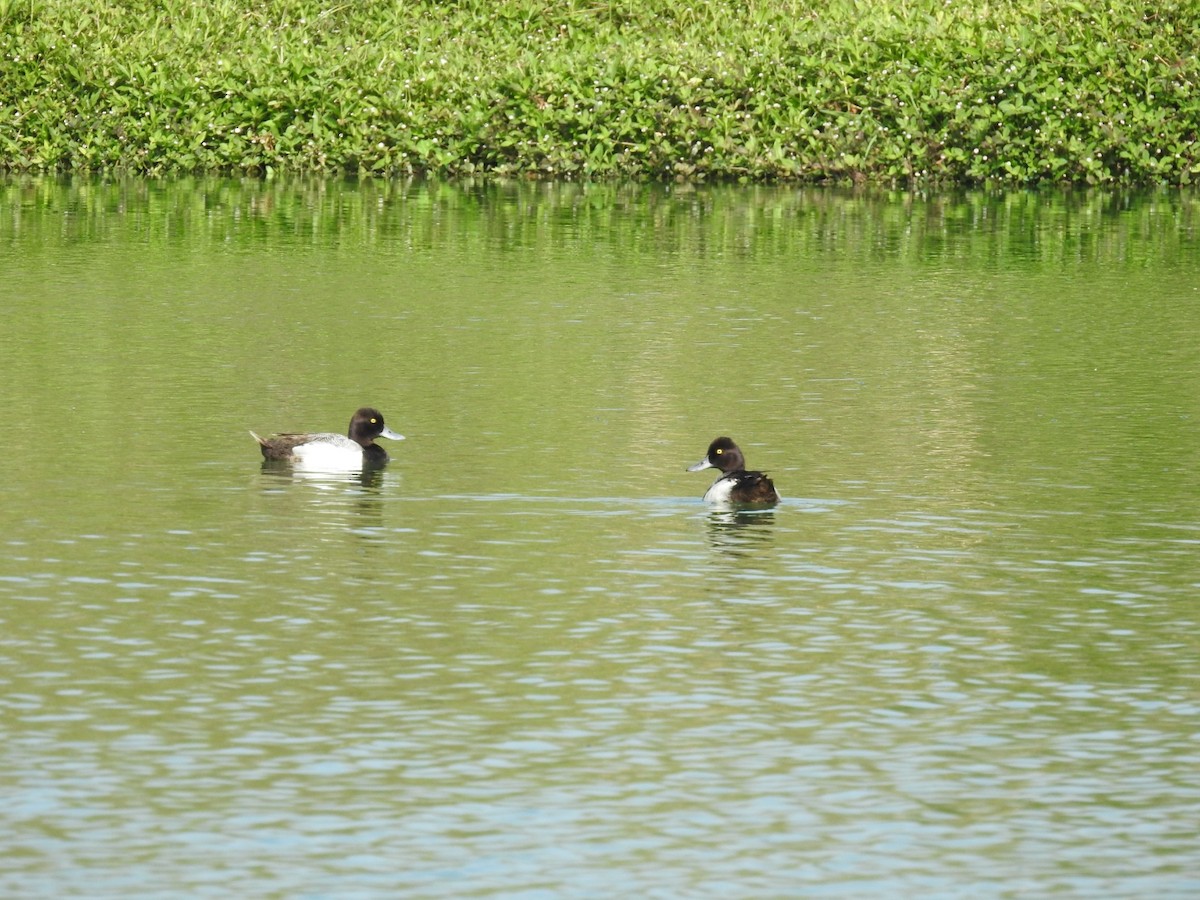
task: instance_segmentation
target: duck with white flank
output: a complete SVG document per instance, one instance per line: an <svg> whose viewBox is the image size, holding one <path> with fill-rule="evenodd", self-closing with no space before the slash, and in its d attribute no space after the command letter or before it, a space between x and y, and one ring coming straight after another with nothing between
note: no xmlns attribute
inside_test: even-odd
<svg viewBox="0 0 1200 900"><path fill-rule="evenodd" d="M703 499L707 502L743 506L770 506L779 503L781 498L770 478L763 472L746 470L744 457L739 447L728 437L721 436L712 441L704 458L688 468L689 473L715 467L723 473L706 492Z"/></svg>
<svg viewBox="0 0 1200 900"><path fill-rule="evenodd" d="M352 471L383 466L390 460L384 448L374 442L376 438L381 437L393 440L404 440L404 436L390 430L385 424L382 414L374 408L362 407L355 412L350 422L347 435L332 433L281 433L265 439L250 431L260 446L264 460L299 463L312 468Z"/></svg>

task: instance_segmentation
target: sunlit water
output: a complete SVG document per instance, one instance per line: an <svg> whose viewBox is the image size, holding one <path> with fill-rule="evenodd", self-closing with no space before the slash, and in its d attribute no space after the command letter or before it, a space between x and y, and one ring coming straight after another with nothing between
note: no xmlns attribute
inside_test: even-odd
<svg viewBox="0 0 1200 900"><path fill-rule="evenodd" d="M0 894L7 896L1192 897L1200 894L1200 271L1192 194L871 196L780 189L217 182L0 184L0 340L6 471L0 482ZM248 430L338 430L367 402L407 437L384 472L332 477L262 465ZM710 510L699 501L713 474L683 472L724 432L775 478L786 502L769 512Z"/></svg>

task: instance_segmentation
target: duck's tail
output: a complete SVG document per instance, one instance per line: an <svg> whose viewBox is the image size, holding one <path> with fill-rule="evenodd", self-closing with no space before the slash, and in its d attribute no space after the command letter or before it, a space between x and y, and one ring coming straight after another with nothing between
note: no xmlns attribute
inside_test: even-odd
<svg viewBox="0 0 1200 900"><path fill-rule="evenodd" d="M249 431L252 437L258 442L260 446L265 447L267 446L267 441L262 438L252 431Z"/></svg>

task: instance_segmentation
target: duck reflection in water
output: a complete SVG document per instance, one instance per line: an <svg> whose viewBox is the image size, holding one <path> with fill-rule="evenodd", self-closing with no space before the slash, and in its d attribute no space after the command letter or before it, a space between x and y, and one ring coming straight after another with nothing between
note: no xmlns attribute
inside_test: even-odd
<svg viewBox="0 0 1200 900"><path fill-rule="evenodd" d="M735 556L752 556L774 544L775 510L755 510L717 509L710 512L708 519L708 534L712 547Z"/></svg>
<svg viewBox="0 0 1200 900"><path fill-rule="evenodd" d="M385 470L378 468L342 473L313 471L275 460L264 460L261 466L262 488L265 494L277 495L289 514L320 528L348 529L359 535L383 527L383 490Z"/></svg>
<svg viewBox="0 0 1200 900"><path fill-rule="evenodd" d="M371 493L378 493L385 475L385 469L377 467L368 467L358 471L336 472L307 468L285 461L265 458L261 464L261 472L265 475L282 482L306 483L332 490L340 486L359 486Z"/></svg>

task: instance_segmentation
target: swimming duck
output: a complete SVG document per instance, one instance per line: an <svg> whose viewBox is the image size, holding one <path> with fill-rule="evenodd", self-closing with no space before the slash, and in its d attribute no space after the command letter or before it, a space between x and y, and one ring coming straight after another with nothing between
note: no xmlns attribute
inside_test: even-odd
<svg viewBox="0 0 1200 900"><path fill-rule="evenodd" d="M360 470L365 467L382 466L390 460L384 448L374 442L378 436L394 440L404 440L404 436L388 429L381 413L372 407L363 407L356 411L349 423L348 436L332 433L282 433L265 439L250 431L251 435L258 441L265 460L295 462L316 468L328 468L342 470Z"/></svg>
<svg viewBox="0 0 1200 900"><path fill-rule="evenodd" d="M704 458L686 470L692 472L715 467L724 473L706 492L703 498L706 502L743 505L773 505L781 501L772 481L765 473L757 471L746 471L744 457L739 447L728 437L721 436L712 441Z"/></svg>

